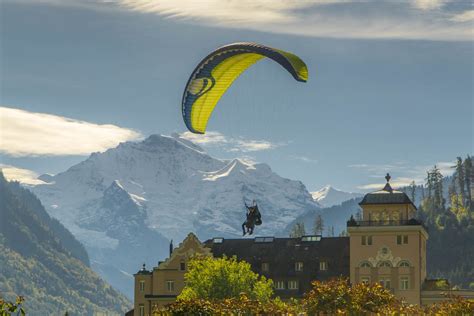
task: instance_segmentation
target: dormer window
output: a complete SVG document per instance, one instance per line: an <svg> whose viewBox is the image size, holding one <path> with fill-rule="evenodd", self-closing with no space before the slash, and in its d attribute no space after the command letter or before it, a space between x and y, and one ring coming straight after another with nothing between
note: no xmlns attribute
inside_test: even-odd
<svg viewBox="0 0 474 316"><path fill-rule="evenodd" d="M181 261L180 264L180 271L185 271L186 270L186 266L185 261Z"/></svg>
<svg viewBox="0 0 474 316"><path fill-rule="evenodd" d="M269 263L265 262L264 261L261 265L261 268L262 272L268 272L269 270Z"/></svg>

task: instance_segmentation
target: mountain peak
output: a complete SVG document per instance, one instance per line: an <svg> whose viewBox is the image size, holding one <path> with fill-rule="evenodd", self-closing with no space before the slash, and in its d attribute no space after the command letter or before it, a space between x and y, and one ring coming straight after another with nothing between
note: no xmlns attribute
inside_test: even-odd
<svg viewBox="0 0 474 316"><path fill-rule="evenodd" d="M358 193L346 192L337 189L330 185L327 185L319 190L311 193L313 199L325 207L329 207L335 205L341 204L341 203L350 199L362 196L362 194Z"/></svg>

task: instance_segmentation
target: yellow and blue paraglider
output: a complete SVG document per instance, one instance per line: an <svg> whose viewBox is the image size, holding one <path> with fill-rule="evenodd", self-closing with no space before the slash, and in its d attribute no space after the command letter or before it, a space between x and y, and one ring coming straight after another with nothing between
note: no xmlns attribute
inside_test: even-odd
<svg viewBox="0 0 474 316"><path fill-rule="evenodd" d="M235 43L224 46L214 51L201 61L190 76L183 95L182 106L182 113L184 121L187 127L191 132L201 134L205 133L208 121L215 107L219 100L237 77L249 67L261 59L267 57L277 62L287 70L297 81L306 82L308 77L308 71L304 62L296 55L277 49L254 43Z"/></svg>

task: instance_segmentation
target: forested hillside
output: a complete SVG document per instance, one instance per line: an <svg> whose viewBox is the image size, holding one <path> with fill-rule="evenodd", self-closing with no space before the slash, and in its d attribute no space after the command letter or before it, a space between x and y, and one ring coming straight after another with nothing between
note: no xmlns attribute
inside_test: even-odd
<svg viewBox="0 0 474 316"><path fill-rule="evenodd" d="M25 308L28 315L63 315L66 311L71 315L90 315L98 311L106 312L110 315L121 314L130 307L130 303L124 296L113 289L96 275L89 267L88 256L81 244L57 221L50 218L37 198L30 192L14 182L7 182L0 171L0 295L8 299L12 299L18 295L24 296L26 300Z"/></svg>
<svg viewBox="0 0 474 316"><path fill-rule="evenodd" d="M430 237L427 246L427 264L429 277L439 277L448 278L452 285L474 288L474 204L472 198L472 184L474 180L474 171L472 167L472 158L468 156L465 160L458 156L454 174L451 179L448 189L450 202L449 206L443 195L445 181L442 174L436 166L427 173L425 189L425 195L418 211L419 218L423 220L428 228Z"/></svg>

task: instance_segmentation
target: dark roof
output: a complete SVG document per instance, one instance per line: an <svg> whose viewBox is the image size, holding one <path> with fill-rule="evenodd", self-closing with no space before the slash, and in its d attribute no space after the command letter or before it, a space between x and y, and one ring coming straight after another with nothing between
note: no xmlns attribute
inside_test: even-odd
<svg viewBox="0 0 474 316"><path fill-rule="evenodd" d="M152 272L146 269L145 264L143 264L142 269L141 269L134 275L148 275L152 274Z"/></svg>
<svg viewBox="0 0 474 316"><path fill-rule="evenodd" d="M416 210L416 207L410 199L404 192L395 190L392 189L388 182L383 189L378 191L373 192L366 194L362 200L358 205L364 205L385 204L411 204Z"/></svg>
<svg viewBox="0 0 474 316"><path fill-rule="evenodd" d="M125 316L133 316L134 314L134 309L133 309L129 310L129 311L125 313Z"/></svg>
<svg viewBox="0 0 474 316"><path fill-rule="evenodd" d="M298 296L309 290L312 280L325 280L341 276L349 278L349 237L327 237L314 236L313 241L304 241L312 238L292 238L258 237L254 239L220 239L215 242L211 239L204 242L205 246L211 248L214 257L221 257L225 255L229 257L236 256L238 260L244 260L250 263L254 272L261 274L276 281L294 279L299 281L300 285L299 293L288 291L288 293L275 293L281 297L290 296ZM322 260L328 263L328 271L319 271L319 264ZM303 272L295 271L295 262L303 262ZM262 263L269 263L269 271L262 271Z"/></svg>

